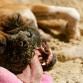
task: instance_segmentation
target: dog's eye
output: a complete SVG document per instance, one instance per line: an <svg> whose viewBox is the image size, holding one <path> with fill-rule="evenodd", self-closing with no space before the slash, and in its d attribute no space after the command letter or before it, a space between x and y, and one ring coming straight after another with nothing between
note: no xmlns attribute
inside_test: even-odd
<svg viewBox="0 0 83 83"><path fill-rule="evenodd" d="M19 22L21 17L22 16L18 13L17 12L15 24L17 26L19 26Z"/></svg>
<svg viewBox="0 0 83 83"><path fill-rule="evenodd" d="M12 25L12 26L17 27L19 26L21 18L21 16L18 12L17 15L16 13L12 19L10 19L10 21Z"/></svg>
<svg viewBox="0 0 83 83"><path fill-rule="evenodd" d="M21 15L18 13L16 14L11 17L11 16L6 19L8 20L4 22L6 23L2 23L1 25L4 29L4 31L9 31L15 29L15 27L19 27L19 26L21 23Z"/></svg>

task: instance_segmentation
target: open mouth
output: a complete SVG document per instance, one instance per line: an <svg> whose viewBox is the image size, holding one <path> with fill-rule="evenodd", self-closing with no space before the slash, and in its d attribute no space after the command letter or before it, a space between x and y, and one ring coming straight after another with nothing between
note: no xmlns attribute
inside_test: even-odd
<svg viewBox="0 0 83 83"><path fill-rule="evenodd" d="M45 41L47 40L43 38L42 40L42 44L40 48L38 49L39 53L38 58L39 56L39 60L41 64L44 71L47 70L51 69L56 62L56 57L52 52L52 51L48 45L47 41Z"/></svg>

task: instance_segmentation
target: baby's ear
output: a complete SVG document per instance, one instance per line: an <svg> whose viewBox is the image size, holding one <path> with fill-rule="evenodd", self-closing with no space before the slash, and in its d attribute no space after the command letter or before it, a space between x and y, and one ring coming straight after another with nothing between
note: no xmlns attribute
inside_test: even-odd
<svg viewBox="0 0 83 83"><path fill-rule="evenodd" d="M22 81L18 79L15 75L6 69L2 67L0 67L0 83L24 83Z"/></svg>

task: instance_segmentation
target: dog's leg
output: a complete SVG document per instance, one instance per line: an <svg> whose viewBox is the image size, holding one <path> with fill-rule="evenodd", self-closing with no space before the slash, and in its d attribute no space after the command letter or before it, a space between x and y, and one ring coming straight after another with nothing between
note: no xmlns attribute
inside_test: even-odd
<svg viewBox="0 0 83 83"><path fill-rule="evenodd" d="M80 15L76 9L68 7L53 6L51 6L40 4L29 4L28 6L32 11L35 15L39 25L41 25L43 27L47 28L51 28L55 30L60 30L66 34L69 40L70 39L79 39L80 38L80 34L78 26L80 18ZM65 24L68 24L64 27L63 28L61 23L56 23L58 22L54 21L58 19L62 19L68 22ZM57 27L58 25L58 29Z"/></svg>

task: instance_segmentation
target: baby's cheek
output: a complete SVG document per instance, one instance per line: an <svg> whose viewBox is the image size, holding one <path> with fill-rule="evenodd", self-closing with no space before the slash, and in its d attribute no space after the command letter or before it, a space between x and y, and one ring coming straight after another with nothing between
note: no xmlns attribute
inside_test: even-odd
<svg viewBox="0 0 83 83"><path fill-rule="evenodd" d="M38 57L38 55L40 55L39 51L35 51L35 54L31 61L30 66L29 64L25 70L24 70L22 74L18 74L17 77L24 83L40 83L41 79L42 79L43 71L40 63Z"/></svg>
<svg viewBox="0 0 83 83"><path fill-rule="evenodd" d="M40 63L38 59L38 56L35 55L31 61L31 83L40 83L43 73L43 71Z"/></svg>
<svg viewBox="0 0 83 83"><path fill-rule="evenodd" d="M24 83L30 83L31 79L31 72L29 64L25 70L24 70L22 74L18 74L17 77Z"/></svg>

